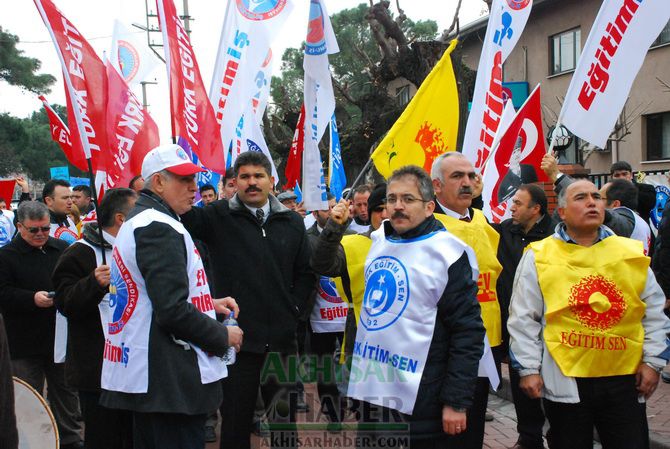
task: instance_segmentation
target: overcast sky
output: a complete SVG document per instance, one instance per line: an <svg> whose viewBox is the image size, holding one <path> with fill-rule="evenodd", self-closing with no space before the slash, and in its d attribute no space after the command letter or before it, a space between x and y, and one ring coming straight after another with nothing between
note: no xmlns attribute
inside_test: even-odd
<svg viewBox="0 0 670 449"><path fill-rule="evenodd" d="M103 51L109 52L114 18L119 18L127 24L136 23L145 24L145 2L140 0L54 0L57 6L91 44L102 58ZM27 55L42 60L41 72L53 74L58 79L47 98L52 103L65 104L61 70L52 42L33 2L29 0L12 0L8 0L4 14L0 15L0 26L6 31L19 36L21 42L18 47ZM190 0L188 5L190 14L193 18L191 38L206 88L209 88L227 1ZM299 47L306 33L309 0L294 0L295 7L282 32L274 42L275 71L279 70L279 60L286 47ZM431 19L436 20L440 31L450 25L456 5L458 0L400 0L400 5L411 20ZM158 124L163 138L167 139L170 133L168 104L165 68L161 64L152 75L160 84L147 87L151 113ZM26 117L42 106L35 95L0 82L0 112L6 112L19 117ZM479 0L464 0L461 8L460 23L464 25L482 15L486 3ZM365 2L361 0L325 0L329 15ZM155 1L149 0L150 11L156 11ZM181 13L183 0L176 0L177 9ZM139 36L144 37L143 31L138 30ZM394 0L391 7L396 12Z"/></svg>

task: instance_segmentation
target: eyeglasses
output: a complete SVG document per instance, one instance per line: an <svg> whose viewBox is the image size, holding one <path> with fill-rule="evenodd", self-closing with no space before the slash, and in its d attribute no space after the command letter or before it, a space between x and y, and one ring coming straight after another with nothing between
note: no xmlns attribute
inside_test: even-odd
<svg viewBox="0 0 670 449"><path fill-rule="evenodd" d="M42 232L49 232L51 228L49 227L51 226L42 226L40 227L26 227L29 233L34 234L36 234L41 231Z"/></svg>
<svg viewBox="0 0 670 449"><path fill-rule="evenodd" d="M417 202L421 202L424 203L428 201L413 197L412 195L402 195L398 197L394 195L390 195L386 197L386 203L392 205L396 204L399 201L406 205L411 205Z"/></svg>

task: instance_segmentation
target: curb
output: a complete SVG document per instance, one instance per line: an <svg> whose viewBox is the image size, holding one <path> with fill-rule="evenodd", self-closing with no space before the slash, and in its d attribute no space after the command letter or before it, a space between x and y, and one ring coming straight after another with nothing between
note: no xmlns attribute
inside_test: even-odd
<svg viewBox="0 0 670 449"><path fill-rule="evenodd" d="M664 436L651 431L649 432L650 444L650 449L670 449L670 438ZM491 391L489 392L500 398L513 403L509 378L503 376L497 392ZM595 433L594 437L599 441Z"/></svg>

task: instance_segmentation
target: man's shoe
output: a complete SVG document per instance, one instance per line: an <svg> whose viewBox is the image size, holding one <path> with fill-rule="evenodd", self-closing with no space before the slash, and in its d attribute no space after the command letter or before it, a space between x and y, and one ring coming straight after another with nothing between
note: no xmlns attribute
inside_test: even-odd
<svg viewBox="0 0 670 449"><path fill-rule="evenodd" d="M485 420L486 422L490 422L494 420L494 416L490 413L487 412L485 415Z"/></svg>
<svg viewBox="0 0 670 449"><path fill-rule="evenodd" d="M662 372L661 373L661 378L664 383L670 383L670 373L664 371Z"/></svg>
<svg viewBox="0 0 670 449"><path fill-rule="evenodd" d="M207 443L216 442L217 440L215 430L213 426L205 426L205 440Z"/></svg>

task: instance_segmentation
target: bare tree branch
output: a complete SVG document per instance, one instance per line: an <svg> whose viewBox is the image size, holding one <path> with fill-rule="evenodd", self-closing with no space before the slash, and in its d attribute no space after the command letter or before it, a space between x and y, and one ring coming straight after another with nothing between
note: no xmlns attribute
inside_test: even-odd
<svg viewBox="0 0 670 449"><path fill-rule="evenodd" d="M337 80L331 75L331 77L333 84L343 97L353 105L359 107L360 109L360 106L356 100L352 97L348 91L348 90L347 86L342 86L340 82Z"/></svg>
<svg viewBox="0 0 670 449"><path fill-rule="evenodd" d="M264 135L268 140L271 145L275 146L280 147L285 144L279 140L275 134L272 128L270 120L268 114L268 110L266 109L262 117Z"/></svg>
<svg viewBox="0 0 670 449"><path fill-rule="evenodd" d="M461 6L462 0L459 0L450 26L448 29L444 30L439 40L443 42L447 42L446 41L456 27L459 19L459 14Z"/></svg>

